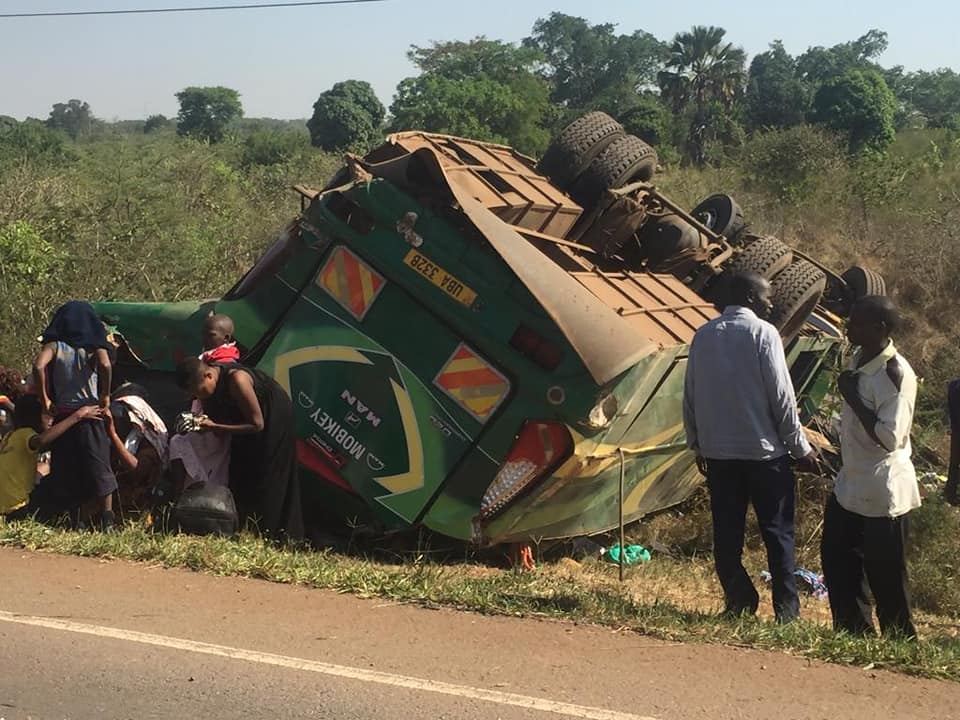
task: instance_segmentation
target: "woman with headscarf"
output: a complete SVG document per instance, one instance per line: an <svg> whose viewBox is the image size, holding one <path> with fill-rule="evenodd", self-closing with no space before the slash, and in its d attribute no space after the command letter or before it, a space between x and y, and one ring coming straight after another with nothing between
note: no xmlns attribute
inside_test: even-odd
<svg viewBox="0 0 960 720"><path fill-rule="evenodd" d="M90 304L71 300L58 308L41 338L43 346L34 363L35 383L44 408L58 422L85 405L97 405L105 409L109 406L112 368L109 352L111 348L103 325ZM88 500L95 499L102 529L111 530L115 520L112 503L117 484L111 464L109 439L103 422L84 422L73 426L51 446L51 471L34 493L31 503L40 519L49 519L65 512L73 514Z"/></svg>

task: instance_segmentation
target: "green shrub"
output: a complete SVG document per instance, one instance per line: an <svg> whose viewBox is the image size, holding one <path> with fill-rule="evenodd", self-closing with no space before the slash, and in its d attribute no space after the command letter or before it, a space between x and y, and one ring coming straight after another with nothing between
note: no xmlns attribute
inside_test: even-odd
<svg viewBox="0 0 960 720"><path fill-rule="evenodd" d="M960 618L960 558L957 551L957 544L960 537L960 512L937 497L928 497L922 506L911 514L911 546L908 553L911 569L911 582L914 603L918 609L955 618Z"/></svg>
<svg viewBox="0 0 960 720"><path fill-rule="evenodd" d="M802 201L820 180L843 165L843 151L835 136L824 130L807 125L801 125L792 128L762 132L755 135L744 145L739 157L745 180L752 188L762 190L775 196L780 202L791 203Z"/></svg>

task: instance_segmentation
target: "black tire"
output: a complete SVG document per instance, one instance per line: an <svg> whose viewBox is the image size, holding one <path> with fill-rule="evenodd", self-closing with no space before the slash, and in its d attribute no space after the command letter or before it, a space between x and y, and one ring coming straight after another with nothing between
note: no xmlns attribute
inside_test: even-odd
<svg viewBox="0 0 960 720"><path fill-rule="evenodd" d="M861 298L872 295L886 295L886 286L883 277L874 271L861 266L851 266L841 276L849 291L851 301L855 301Z"/></svg>
<svg viewBox="0 0 960 720"><path fill-rule="evenodd" d="M549 178L554 185L562 190L567 191L594 159L615 140L624 134L623 126L604 112L591 112L579 118L564 128L555 138L542 158L538 166L539 172Z"/></svg>
<svg viewBox="0 0 960 720"><path fill-rule="evenodd" d="M758 237L744 246L740 253L733 257L725 267L724 274L731 274L739 272L754 272L769 280L788 267L793 259L793 252L777 238L770 236L765 237Z"/></svg>
<svg viewBox="0 0 960 720"><path fill-rule="evenodd" d="M785 345L793 340L800 331L807 319L819 303L825 290L827 281L826 275L818 268L807 261L800 259L790 265L771 280L773 309L769 319L779 330Z"/></svg>
<svg viewBox="0 0 960 720"><path fill-rule="evenodd" d="M718 310L722 310L730 302L729 293L729 280L734 274L744 272L753 272L769 280L789 266L793 258L793 252L777 238L770 236L766 237L750 236L738 253L726 263L721 274L711 284L704 295L715 304Z"/></svg>
<svg viewBox="0 0 960 720"><path fill-rule="evenodd" d="M744 215L741 208L730 195L722 194L714 194L702 201L691 211L691 215L712 231L733 242L745 227Z"/></svg>
<svg viewBox="0 0 960 720"><path fill-rule="evenodd" d="M587 208L593 205L602 195L605 190L621 187L635 181L646 181L652 178L658 162L655 150L649 145L633 135L625 135L614 140L590 164L569 190L574 200Z"/></svg>

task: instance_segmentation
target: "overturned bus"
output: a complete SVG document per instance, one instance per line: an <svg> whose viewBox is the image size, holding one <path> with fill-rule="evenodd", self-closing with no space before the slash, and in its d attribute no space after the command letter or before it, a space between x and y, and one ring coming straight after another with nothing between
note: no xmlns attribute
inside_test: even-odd
<svg viewBox="0 0 960 720"><path fill-rule="evenodd" d="M769 277L775 290L775 322L782 331L803 417L813 415L843 350L839 318L857 295L882 291L880 277L860 267L838 276L771 237L751 236L735 203L726 195L713 196L689 213L650 184L657 163L654 151L602 113L590 113L561 132L539 165L506 146L419 132L398 133L363 158L353 156L322 191L299 187L302 210L250 271L220 300L167 303L100 303L97 310L124 338L117 374L148 386L157 409L168 417L183 409L170 379L177 361L196 353L202 322L211 311L232 316L245 361L272 373L292 397L307 521L325 511L387 533L420 524L441 534L486 545L560 538L602 532L634 519L684 500L700 481L680 421L687 348L696 329L716 315L729 271L748 268Z"/></svg>

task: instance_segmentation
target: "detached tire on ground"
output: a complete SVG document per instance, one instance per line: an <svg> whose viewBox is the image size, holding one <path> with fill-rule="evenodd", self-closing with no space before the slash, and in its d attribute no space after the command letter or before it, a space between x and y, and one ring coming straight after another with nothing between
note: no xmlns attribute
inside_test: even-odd
<svg viewBox="0 0 960 720"><path fill-rule="evenodd" d="M821 270L805 260L800 259L792 263L772 280L773 310L769 319L779 330L785 345L794 339L808 318L820 301L826 288L827 280L826 276Z"/></svg>
<svg viewBox="0 0 960 720"><path fill-rule="evenodd" d="M851 301L855 301L861 298L872 295L886 295L886 286L883 277L876 272L862 266L851 266L841 276L851 295Z"/></svg>
<svg viewBox="0 0 960 720"><path fill-rule="evenodd" d="M594 159L570 189L570 195L579 203L588 209L599 199L605 190L622 187L632 182L650 180L655 172L658 160L655 150L649 145L633 135L625 135L614 140Z"/></svg>
<svg viewBox="0 0 960 720"><path fill-rule="evenodd" d="M744 215L741 208L729 194L714 194L703 200L691 211L691 215L712 231L728 240L733 241L745 227Z"/></svg>
<svg viewBox="0 0 960 720"><path fill-rule="evenodd" d="M624 135L623 126L604 112L591 112L577 119L562 130L548 148L538 165L539 172L549 178L553 184L561 190L568 191L574 182L598 155L614 141Z"/></svg>

